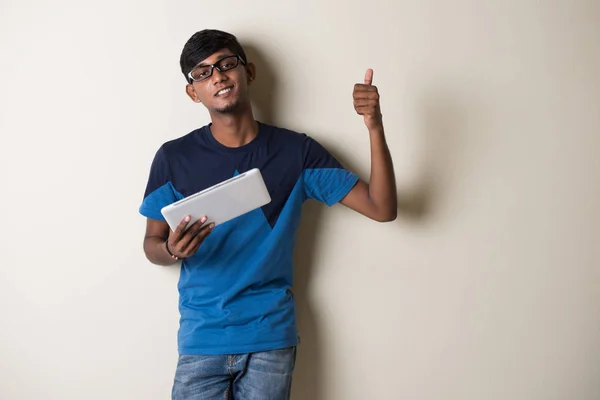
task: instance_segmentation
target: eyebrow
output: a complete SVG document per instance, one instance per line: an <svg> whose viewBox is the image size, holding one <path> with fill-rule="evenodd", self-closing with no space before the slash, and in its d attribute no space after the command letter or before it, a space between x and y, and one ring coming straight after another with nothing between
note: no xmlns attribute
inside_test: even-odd
<svg viewBox="0 0 600 400"><path fill-rule="evenodd" d="M215 62L213 64L218 62L225 58L229 57L234 56L233 54L225 53L223 53L223 54L219 56ZM202 62L192 67L195 68L208 66L211 64L207 64Z"/></svg>

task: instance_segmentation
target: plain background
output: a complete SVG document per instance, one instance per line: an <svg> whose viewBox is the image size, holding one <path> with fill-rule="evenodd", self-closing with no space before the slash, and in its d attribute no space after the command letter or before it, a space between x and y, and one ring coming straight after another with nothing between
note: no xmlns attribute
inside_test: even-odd
<svg viewBox="0 0 600 400"><path fill-rule="evenodd" d="M375 223L343 207L307 203L296 250L296 292L302 338L293 390L295 399L532 400L592 400L600 398L600 26L599 1L468 0L343 1L79 1L3 0L0 4L0 156L2 227L0 242L0 397L7 400L52 399L169 399L176 361L178 267L153 266L145 258L141 247L145 221L138 213L151 161L159 145L209 122L205 109L187 99L178 63L183 43L197 30L216 27L236 34L258 66L258 76L252 91L258 119L311 134L366 180L369 172L369 141L362 119L354 113L351 95L354 83L361 82L367 68L373 68L396 172L400 202L399 219L389 224Z"/></svg>

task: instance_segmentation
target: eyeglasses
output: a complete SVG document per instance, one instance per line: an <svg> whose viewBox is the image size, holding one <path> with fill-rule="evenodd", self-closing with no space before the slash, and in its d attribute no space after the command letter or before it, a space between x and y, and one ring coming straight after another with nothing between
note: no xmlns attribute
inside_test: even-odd
<svg viewBox="0 0 600 400"><path fill-rule="evenodd" d="M246 65L239 55L232 55L230 56L226 56L218 60L215 64L209 65L198 66L191 70L188 74L188 78L192 81L199 82L207 79L212 76L215 67L220 73L236 68L241 60L243 65Z"/></svg>

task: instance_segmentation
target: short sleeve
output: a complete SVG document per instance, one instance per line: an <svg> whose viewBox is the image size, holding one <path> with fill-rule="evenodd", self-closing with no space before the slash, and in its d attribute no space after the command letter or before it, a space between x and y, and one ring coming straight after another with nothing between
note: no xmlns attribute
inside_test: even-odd
<svg viewBox="0 0 600 400"><path fill-rule="evenodd" d="M309 136L305 136L303 142L303 177L305 196L312 199L319 201L331 206L343 199L354 186L357 182L359 178L356 174L344 168L339 161L332 156L319 142Z"/></svg>
<svg viewBox="0 0 600 400"><path fill-rule="evenodd" d="M173 187L171 173L168 161L163 146L156 153L152 163L142 203L138 211L146 217L158 220L165 220L161 212L162 208L184 197Z"/></svg>

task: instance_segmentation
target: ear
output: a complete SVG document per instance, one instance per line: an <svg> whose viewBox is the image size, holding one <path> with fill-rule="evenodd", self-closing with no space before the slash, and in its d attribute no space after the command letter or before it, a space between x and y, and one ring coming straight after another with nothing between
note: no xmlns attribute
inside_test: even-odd
<svg viewBox="0 0 600 400"><path fill-rule="evenodd" d="M198 96L192 84L187 84L186 87L186 91L187 95L191 98L191 100L197 103L200 103L201 101Z"/></svg>
<svg viewBox="0 0 600 400"><path fill-rule="evenodd" d="M256 76L256 66L252 63L247 63L245 67L246 71L247 80L247 84L249 85L255 80Z"/></svg>

